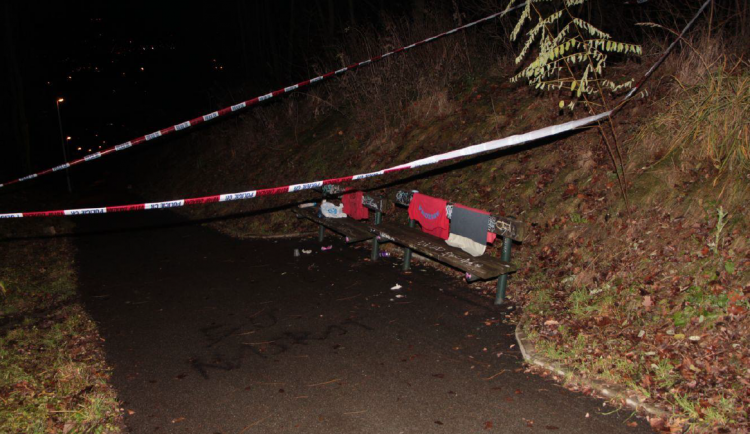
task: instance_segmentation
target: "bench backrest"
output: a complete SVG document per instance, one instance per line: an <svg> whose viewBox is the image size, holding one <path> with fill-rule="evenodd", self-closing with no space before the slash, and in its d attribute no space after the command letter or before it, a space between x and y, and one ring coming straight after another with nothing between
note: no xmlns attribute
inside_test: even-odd
<svg viewBox="0 0 750 434"><path fill-rule="evenodd" d="M524 223L511 217L503 217L490 215L488 231L517 241L522 241L524 237ZM396 204L408 207L415 192L411 191L404 191L402 190L397 192L394 201ZM450 219L452 214L453 204L449 203L446 208L446 216Z"/></svg>
<svg viewBox="0 0 750 434"><path fill-rule="evenodd" d="M386 213L387 201L383 197L364 194L363 197L363 206L373 211L377 212ZM329 197L335 197L346 193L346 190L342 186L333 184L334 185L327 185L317 190L323 193L324 196Z"/></svg>

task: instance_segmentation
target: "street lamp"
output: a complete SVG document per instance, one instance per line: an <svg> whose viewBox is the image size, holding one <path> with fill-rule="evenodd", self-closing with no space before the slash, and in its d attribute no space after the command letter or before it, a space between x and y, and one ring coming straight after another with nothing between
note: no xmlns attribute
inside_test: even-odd
<svg viewBox="0 0 750 434"><path fill-rule="evenodd" d="M64 102L64 98L58 98L56 101L59 129L64 160L64 163L67 164L67 154L65 136L64 137L60 111L60 104ZM66 173L67 185L69 193L72 193L72 187L69 173L69 169L66 168Z"/></svg>

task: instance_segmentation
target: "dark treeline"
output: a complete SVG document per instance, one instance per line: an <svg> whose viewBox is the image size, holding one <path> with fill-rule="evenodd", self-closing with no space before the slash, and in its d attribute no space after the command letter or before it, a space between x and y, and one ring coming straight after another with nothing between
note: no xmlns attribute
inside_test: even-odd
<svg viewBox="0 0 750 434"><path fill-rule="evenodd" d="M240 100L306 78L354 59L343 48L356 37L379 31L395 22L408 30L405 43L428 36L430 32L466 22L505 7L507 0L255 0L251 1L235 0L215 3L134 1L116 2L71 1L67 2L34 2L10 0L0 4L0 178L5 179L63 162L54 101L63 96L66 100L61 109L69 153L77 157L99 146L107 146L220 107L227 99ZM656 20L675 27L697 6L689 0L654 0L636 6L620 1L591 0L583 6L593 21L624 39L639 43L643 33L631 23ZM505 38L509 24L491 23L472 33L512 51ZM360 51L374 55L392 47L372 47Z"/></svg>
<svg viewBox="0 0 750 434"><path fill-rule="evenodd" d="M314 62L324 63L333 57L340 39L359 25L377 25L383 15L421 18L426 14L424 0L385 1L381 0L236 0L216 3L131 1L127 2L31 2L10 0L0 5L2 29L0 36L0 176L4 179L63 162L54 101L61 97L67 99L61 107L66 136L72 136L71 154L82 144L82 152L102 145L101 141L127 140L130 136L216 108L212 88L235 88L240 82L247 91L262 92L303 79L312 72ZM450 6L451 1L437 1L430 8Z"/></svg>

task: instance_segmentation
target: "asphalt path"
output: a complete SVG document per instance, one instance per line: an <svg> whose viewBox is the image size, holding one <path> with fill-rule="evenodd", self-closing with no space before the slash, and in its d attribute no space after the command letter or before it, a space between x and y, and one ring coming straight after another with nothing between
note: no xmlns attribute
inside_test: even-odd
<svg viewBox="0 0 750 434"><path fill-rule="evenodd" d="M235 240L204 227L182 223L173 214L159 211L122 215L87 216L77 219L82 233L77 237L79 277L84 301L104 335L107 360L114 367L113 382L126 411L125 422L132 433L520 433L543 432L576 433L624 433L651 432L646 422L625 409L618 411L600 400L568 391L552 381L525 372L513 335L513 325L503 322L503 312L488 300L471 295L466 284L426 266L416 265L411 273L402 273L396 260L388 257L371 263L366 245L352 248L330 234L323 245L333 248L323 251L316 239L266 240ZM312 251L295 259L294 249Z"/></svg>

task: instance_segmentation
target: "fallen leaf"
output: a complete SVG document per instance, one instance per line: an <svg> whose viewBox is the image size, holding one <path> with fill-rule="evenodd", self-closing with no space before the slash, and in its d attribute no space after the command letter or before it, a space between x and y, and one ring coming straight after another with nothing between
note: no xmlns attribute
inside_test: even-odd
<svg viewBox="0 0 750 434"><path fill-rule="evenodd" d="M665 427L665 422L663 419L659 418L649 418L648 420L652 429L656 430L660 430Z"/></svg>
<svg viewBox="0 0 750 434"><path fill-rule="evenodd" d="M484 422L484 429L487 430L492 428L493 426L493 422L491 421L488 421Z"/></svg>
<svg viewBox="0 0 750 434"><path fill-rule="evenodd" d="M643 297L643 300L642 305L647 311L650 310L653 305L652 297L650 295L646 295L648 296Z"/></svg>

